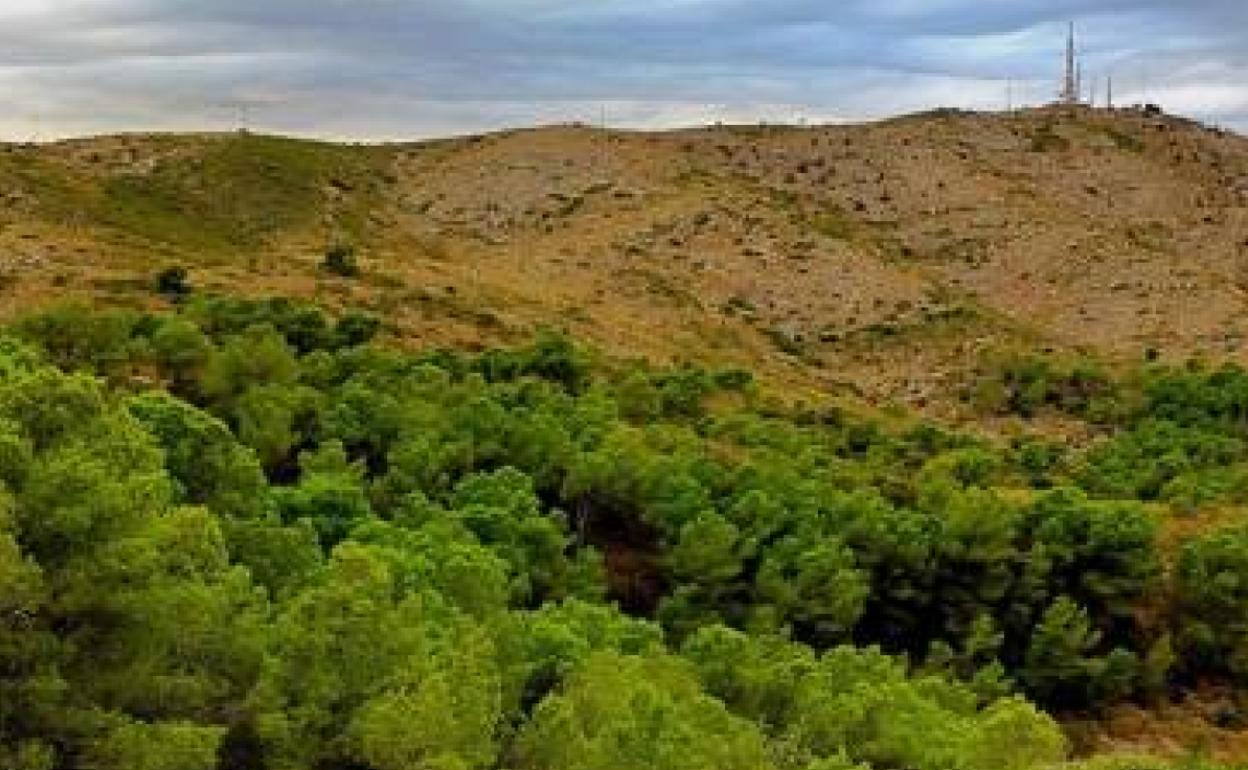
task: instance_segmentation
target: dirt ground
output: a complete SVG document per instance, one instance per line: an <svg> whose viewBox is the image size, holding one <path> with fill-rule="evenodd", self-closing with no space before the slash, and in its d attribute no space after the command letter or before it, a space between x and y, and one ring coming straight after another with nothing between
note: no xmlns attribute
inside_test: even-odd
<svg viewBox="0 0 1248 770"><path fill-rule="evenodd" d="M71 297L127 304L152 304L151 278L163 265L186 265L197 288L307 296L334 306L361 305L385 312L402 343L475 345L523 338L539 325L562 327L615 356L753 367L771 385L803 398L842 397L877 406L899 405L945 419L972 419L958 400L968 375L987 352L1004 348L1088 350L1114 362L1153 355L1248 360L1244 289L1248 286L1248 138L1145 111L1048 108L1008 114L928 113L874 124L812 127L728 126L662 133L606 132L578 126L560 126L414 144L367 147L311 144L248 135L107 137L41 146L8 146L0 154L0 315ZM356 247L365 272L355 281L328 276L318 265L328 244L346 238Z"/></svg>

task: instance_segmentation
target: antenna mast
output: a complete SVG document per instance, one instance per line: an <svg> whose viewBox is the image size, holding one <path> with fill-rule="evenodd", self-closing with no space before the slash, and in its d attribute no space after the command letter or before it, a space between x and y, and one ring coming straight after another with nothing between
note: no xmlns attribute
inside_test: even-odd
<svg viewBox="0 0 1248 770"><path fill-rule="evenodd" d="M1077 60L1075 30L1075 23L1071 22L1069 28L1069 33L1066 50L1065 72L1062 89L1059 95L1059 99L1062 104L1071 105L1080 103L1080 68Z"/></svg>

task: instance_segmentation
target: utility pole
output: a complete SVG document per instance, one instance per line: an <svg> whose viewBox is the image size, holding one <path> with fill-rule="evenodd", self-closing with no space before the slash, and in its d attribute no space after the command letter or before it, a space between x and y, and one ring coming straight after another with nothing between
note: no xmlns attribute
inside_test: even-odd
<svg viewBox="0 0 1248 770"><path fill-rule="evenodd" d="M232 131L240 133L246 133L250 131L252 114L252 104L242 98L219 103L217 107L226 111L229 115L224 119L229 122Z"/></svg>
<svg viewBox="0 0 1248 770"><path fill-rule="evenodd" d="M1106 108L1110 110L1114 110L1113 91L1113 77L1111 75L1107 77L1106 94Z"/></svg>
<svg viewBox="0 0 1248 770"><path fill-rule="evenodd" d="M256 110L260 103L247 98L239 98L231 103L235 113L235 124L236 130L240 133L249 133L252 129Z"/></svg>
<svg viewBox="0 0 1248 770"><path fill-rule="evenodd" d="M608 128L608 108L605 101L600 104L600 123L599 123L601 143L600 144L600 161L599 163L603 181L608 180L610 175L608 166L611 152L610 143L611 138Z"/></svg>

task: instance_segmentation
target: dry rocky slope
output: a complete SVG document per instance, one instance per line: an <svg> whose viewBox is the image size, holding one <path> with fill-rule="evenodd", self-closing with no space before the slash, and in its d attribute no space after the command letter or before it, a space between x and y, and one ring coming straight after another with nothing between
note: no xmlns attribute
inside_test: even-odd
<svg viewBox="0 0 1248 770"><path fill-rule="evenodd" d="M1248 138L1145 111L1048 108L1009 114L929 113L865 125L811 127L721 127L662 133L607 132L569 125L421 143L378 146L331 145L252 135L126 136L2 148L0 167L0 315L74 295L115 303L151 303L151 277L164 266L184 264L198 287L287 294L384 311L402 340L468 345L517 339L539 324L564 328L617 356L752 366L790 393L838 393L874 403L902 403L948 417L959 414L955 394L985 353L1000 348L1087 349L1110 360L1135 360L1151 349L1166 357L1248 358ZM358 279L335 278L319 268L327 243L353 243L364 271Z"/></svg>

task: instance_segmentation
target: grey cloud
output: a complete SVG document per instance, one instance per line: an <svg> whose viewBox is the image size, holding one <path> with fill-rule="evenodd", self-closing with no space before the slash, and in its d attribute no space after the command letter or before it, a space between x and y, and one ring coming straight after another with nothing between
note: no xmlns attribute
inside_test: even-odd
<svg viewBox="0 0 1248 770"><path fill-rule="evenodd" d="M47 135L99 130L196 127L228 120L227 102L251 102L263 127L323 135L391 138L592 116L606 102L616 122L650 126L734 116L856 118L939 105L987 108L1003 105L1006 78L1016 80L1016 94L1033 101L1047 100L1054 89L1065 19L1080 19L1089 70L1121 78L1123 97L1168 96L1200 117L1248 128L1248 4L1240 0L1001 0L991 3L960 0L334 0L6 0L25 10L15 14L0 8L0 81L13 107L0 130L19 135L36 129Z"/></svg>

